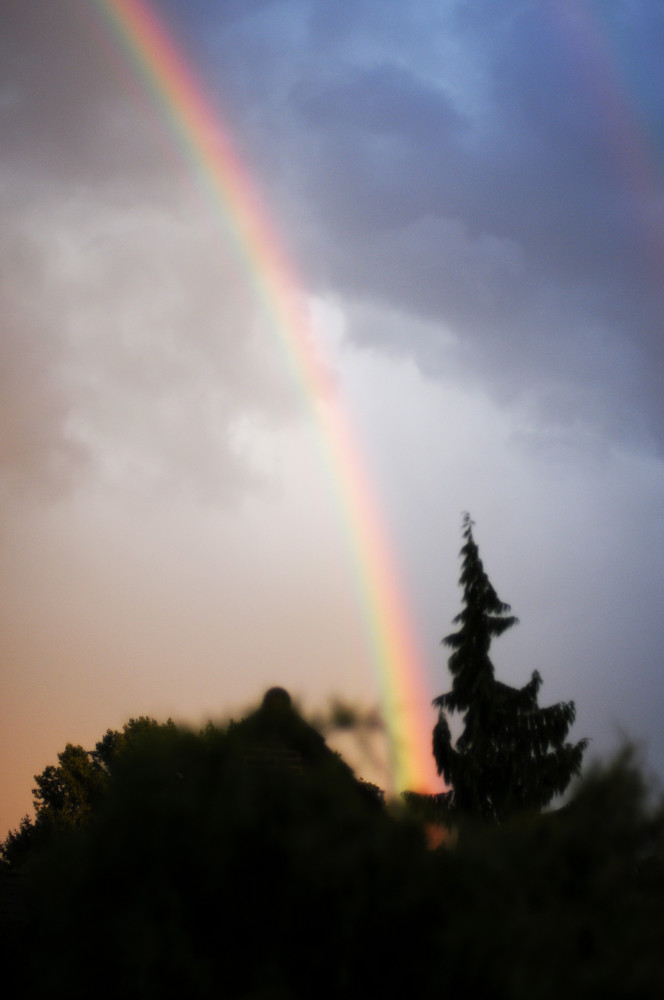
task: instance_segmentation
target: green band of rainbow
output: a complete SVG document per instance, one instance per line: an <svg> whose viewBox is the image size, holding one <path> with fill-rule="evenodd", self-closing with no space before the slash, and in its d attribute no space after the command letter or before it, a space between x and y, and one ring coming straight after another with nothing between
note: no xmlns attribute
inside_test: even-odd
<svg viewBox="0 0 664 1000"><path fill-rule="evenodd" d="M229 231L271 323L280 338L321 431L326 459L350 537L375 662L382 709L390 735L395 789L430 790L438 785L431 749L429 706L430 698L416 636L387 539L381 515L349 419L329 383L328 369L312 339L301 286L293 267L273 229L243 163L239 159L217 113L213 113L168 31L145 0L95 0L96 8L132 70L154 102L225 230Z"/></svg>

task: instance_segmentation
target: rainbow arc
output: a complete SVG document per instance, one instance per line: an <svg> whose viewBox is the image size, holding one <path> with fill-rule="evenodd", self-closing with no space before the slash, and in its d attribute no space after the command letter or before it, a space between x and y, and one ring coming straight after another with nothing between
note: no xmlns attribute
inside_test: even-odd
<svg viewBox="0 0 664 1000"><path fill-rule="evenodd" d="M95 0L95 8L132 74L155 105L167 132L180 150L224 230L229 233L266 314L287 355L308 405L315 415L356 570L383 713L386 720L392 751L394 788L430 791L439 786L430 745L430 699L416 634L395 563L381 511L348 414L329 382L330 368L311 334L304 292L295 269L275 231L252 180L217 112L213 111L171 33L146 0Z"/></svg>

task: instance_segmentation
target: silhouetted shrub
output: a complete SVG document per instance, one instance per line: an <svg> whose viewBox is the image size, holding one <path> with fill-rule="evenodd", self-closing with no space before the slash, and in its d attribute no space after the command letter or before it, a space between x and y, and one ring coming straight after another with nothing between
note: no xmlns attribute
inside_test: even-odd
<svg viewBox="0 0 664 1000"><path fill-rule="evenodd" d="M660 942L664 928L664 813L628 750L607 766L591 768L566 808L554 813L525 815L496 827L469 823L456 846L427 851L419 827L405 817L395 817L361 787L347 767L288 705L275 712L262 710L225 731L211 726L200 735L172 727L156 728L117 755L106 790L86 825L60 832L25 871L32 888L33 920L13 938L25 969L17 996L79 995L92 989L144 997L180 992L190 998L318 998L482 996L498 1000L582 1000L652 997L664 992Z"/></svg>
<svg viewBox="0 0 664 1000"><path fill-rule="evenodd" d="M413 961L424 970L431 963L425 932L404 949L404 937L412 927L435 927L419 868L432 863L417 827L393 820L311 728L293 711L275 720L259 713L227 732L209 729L203 735L158 730L118 760L106 797L89 825L62 838L33 871L39 902L38 944L34 988L46 993L64 982L83 984L102 978L107 987L153 997L178 987L189 996L367 996L380 986L390 995L408 988Z"/></svg>

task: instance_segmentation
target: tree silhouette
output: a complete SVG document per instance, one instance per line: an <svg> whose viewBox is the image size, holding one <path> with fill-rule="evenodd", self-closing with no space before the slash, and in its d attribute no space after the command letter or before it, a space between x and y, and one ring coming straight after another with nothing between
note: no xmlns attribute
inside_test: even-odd
<svg viewBox="0 0 664 1000"><path fill-rule="evenodd" d="M405 995L414 965L425 970L433 968L438 938L429 914L432 859L417 824L393 816L294 708L286 691L272 688L257 711L222 728L211 724L198 734L179 727L156 727L114 757L104 795L90 822L60 831L33 859L29 871L33 917L28 966L28 996L59 995L63 981L75 996L102 978L107 990L161 999L168 991L197 998L325 998ZM402 945L411 921L419 930L406 951ZM383 947L395 958L388 962L376 959Z"/></svg>
<svg viewBox="0 0 664 1000"><path fill-rule="evenodd" d="M536 670L525 687L515 688L496 680L489 653L491 642L517 623L509 605L500 600L485 571L472 533L473 522L467 513L463 520L462 570L459 583L463 590L462 609L453 621L459 628L442 640L452 651L447 664L452 677L452 689L433 700L440 713L433 734L433 751L439 773L451 788L439 798L449 819L466 817L496 824L519 812L542 809L557 795L565 791L574 775L579 775L587 739L573 744L565 741L575 717L574 702L561 702L542 709L537 704L542 678ZM462 714L464 728L454 744L447 715Z"/></svg>
<svg viewBox="0 0 664 1000"><path fill-rule="evenodd" d="M0 841L0 865L18 866L24 863L32 851L63 831L84 826L90 821L106 790L110 776L121 754L126 752L148 735L163 728L171 730L175 727L171 719L162 724L147 716L129 719L120 730L108 730L92 751L85 750L82 746L68 743L63 751L58 754L58 764L47 766L41 773L34 776L36 786L33 790L34 819L24 815L18 829L10 831L4 841Z"/></svg>
<svg viewBox="0 0 664 1000"><path fill-rule="evenodd" d="M427 851L420 829L403 813L383 808L291 704L285 691L272 688L260 708L242 720L225 726L208 725L200 732L138 720L101 741L108 777L102 796L78 823L55 828L50 842L33 851L24 873L0 871L0 958L4 997L36 997L83 994L102 981L106 991L160 999L168 992L204 999L222 996L238 1000L310 1000L413 997L434 1000L449 993L507 1000L580 1000L664 995L664 966L661 961L664 885L664 803L641 773L639 761L628 748L612 764L590 766L564 809L526 816L496 827L469 823L454 849ZM17 913L15 889L23 881L25 914ZM73 772L82 758L76 752L59 761Z"/></svg>

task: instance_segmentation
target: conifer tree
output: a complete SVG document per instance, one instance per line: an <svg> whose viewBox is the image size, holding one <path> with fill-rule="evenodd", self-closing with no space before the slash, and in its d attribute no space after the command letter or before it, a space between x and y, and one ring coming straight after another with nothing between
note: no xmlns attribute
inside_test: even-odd
<svg viewBox="0 0 664 1000"><path fill-rule="evenodd" d="M451 690L433 700L440 713L433 734L433 750L439 774L443 776L450 790L439 797L449 819L465 817L496 824L521 811L542 809L557 795L565 791L572 777L579 774L587 739L573 744L565 741L576 716L574 702L561 702L545 708L538 707L538 693L543 679L536 670L525 687L515 688L497 680L489 654L491 642L519 622L509 605L500 600L485 571L473 535L471 517L465 513L463 523L462 569L459 583L463 591L462 610L452 621L459 628L442 640L452 650L448 663L452 681ZM453 743L447 715L462 714L463 730Z"/></svg>

